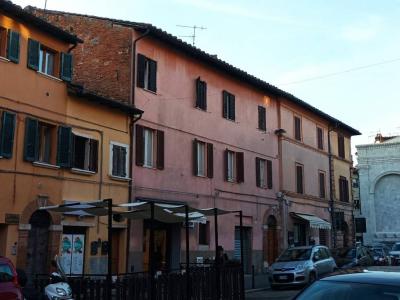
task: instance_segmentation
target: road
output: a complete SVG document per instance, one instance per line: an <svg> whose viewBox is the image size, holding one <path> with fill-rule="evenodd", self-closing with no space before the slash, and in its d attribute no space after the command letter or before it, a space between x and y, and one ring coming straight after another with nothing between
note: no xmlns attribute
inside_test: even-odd
<svg viewBox="0 0 400 300"><path fill-rule="evenodd" d="M295 295L297 295L300 291L300 289L291 289L287 290L280 290L276 291L272 290L266 290L257 292L247 293L246 296L246 300L270 300L268 299L275 300L289 300L293 299Z"/></svg>

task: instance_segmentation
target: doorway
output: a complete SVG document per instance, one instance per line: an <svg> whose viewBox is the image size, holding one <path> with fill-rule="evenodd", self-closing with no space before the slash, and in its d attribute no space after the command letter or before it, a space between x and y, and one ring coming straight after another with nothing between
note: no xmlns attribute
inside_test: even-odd
<svg viewBox="0 0 400 300"><path fill-rule="evenodd" d="M119 260L120 254L120 240L121 230L119 229L113 229L112 232L112 245L111 243L112 251L112 255L111 259L112 263L112 273L114 274L118 274L119 272L120 258Z"/></svg>
<svg viewBox="0 0 400 300"><path fill-rule="evenodd" d="M277 226L277 221L275 217L271 215L270 215L267 220L267 225L266 236L264 239L264 258L268 263L270 265L273 263L278 256L278 247Z"/></svg>
<svg viewBox="0 0 400 300"><path fill-rule="evenodd" d="M252 228L250 227L243 227L243 264L244 272L247 274L251 273L252 259ZM240 262L240 253L241 249L240 238L240 226L235 226L235 236L234 253L235 259L239 260Z"/></svg>
<svg viewBox="0 0 400 300"><path fill-rule="evenodd" d="M170 224L154 221L154 258L156 270L160 270L165 271L173 269L179 269L180 263L180 239L181 223ZM148 272L150 266L149 262L150 254L150 221L145 219L143 230L143 270Z"/></svg>
<svg viewBox="0 0 400 300"><path fill-rule="evenodd" d="M43 210L36 210L30 218L29 223L31 226L28 237L27 260L26 271L28 278L33 278L37 274L46 274L50 259L48 256L49 227L51 223L51 216L47 211Z"/></svg>

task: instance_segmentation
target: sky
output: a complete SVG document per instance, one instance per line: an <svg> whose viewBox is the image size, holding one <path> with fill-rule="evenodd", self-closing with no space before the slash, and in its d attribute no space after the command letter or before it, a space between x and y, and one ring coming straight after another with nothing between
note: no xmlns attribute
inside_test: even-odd
<svg viewBox="0 0 400 300"><path fill-rule="evenodd" d="M397 31L400 26L400 0L338 0L332 1L314 0L117 0L47 0L47 9L60 10L134 21L151 23L177 36L189 36L193 30L176 25L202 26L207 29L197 30L196 46L292 94L329 114L362 132L362 135L352 139L354 153L354 145L372 143L377 132L387 135L400 134L400 99L398 91L400 87L400 36ZM30 5L43 8L46 0L12 0L22 6ZM180 37L184 40L191 42L190 38Z"/></svg>

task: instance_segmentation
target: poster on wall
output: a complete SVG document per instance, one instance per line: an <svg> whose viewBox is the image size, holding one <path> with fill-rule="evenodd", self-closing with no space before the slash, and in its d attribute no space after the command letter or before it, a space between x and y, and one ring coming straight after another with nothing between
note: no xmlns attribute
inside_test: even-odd
<svg viewBox="0 0 400 300"><path fill-rule="evenodd" d="M81 234L63 234L61 244L60 262L63 269L67 275L83 275L84 251L84 247L85 235Z"/></svg>
<svg viewBox="0 0 400 300"><path fill-rule="evenodd" d="M63 234L62 237L61 243L60 260L61 266L66 274L70 275L71 274L71 270L72 250L72 241L73 235L71 234Z"/></svg>
<svg viewBox="0 0 400 300"><path fill-rule="evenodd" d="M71 260L71 275L79 275L83 274L84 249L84 242L85 236L81 234L77 234L73 236L72 259Z"/></svg>

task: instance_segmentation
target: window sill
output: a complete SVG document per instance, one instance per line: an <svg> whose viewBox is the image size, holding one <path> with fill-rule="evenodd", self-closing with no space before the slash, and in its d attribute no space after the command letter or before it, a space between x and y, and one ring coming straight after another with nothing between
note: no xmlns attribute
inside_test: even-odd
<svg viewBox="0 0 400 300"><path fill-rule="evenodd" d="M58 82L62 82L62 80L61 79L51 75L38 71L37 72L39 75L44 77Z"/></svg>
<svg viewBox="0 0 400 300"><path fill-rule="evenodd" d="M202 175L198 174L196 175L195 176L195 177L204 178L209 178L205 175Z"/></svg>
<svg viewBox="0 0 400 300"><path fill-rule="evenodd" d="M72 168L71 171L73 173L85 175L89 176L91 175L95 175L96 173L97 172L82 169L74 168Z"/></svg>
<svg viewBox="0 0 400 300"><path fill-rule="evenodd" d="M0 61L3 62L7 63L11 61L7 58L2 56L0 56Z"/></svg>
<svg viewBox="0 0 400 300"><path fill-rule="evenodd" d="M150 90L146 88L143 88L144 91L151 93L155 95L157 95L157 92Z"/></svg>
<svg viewBox="0 0 400 300"><path fill-rule="evenodd" d="M207 112L207 110L197 106L195 106L195 109L199 110L203 112Z"/></svg>
<svg viewBox="0 0 400 300"><path fill-rule="evenodd" d="M260 131L261 133L265 133L263 134L267 133L267 130L266 129L257 128L259 132Z"/></svg>
<svg viewBox="0 0 400 300"><path fill-rule="evenodd" d="M235 119L231 119L224 117L223 116L224 119L231 122L236 123L236 120Z"/></svg>
<svg viewBox="0 0 400 300"><path fill-rule="evenodd" d="M43 162L38 161L34 161L36 162L33 162L34 167L35 166L51 169L60 169L60 166L55 165Z"/></svg>
<svg viewBox="0 0 400 300"><path fill-rule="evenodd" d="M148 169L154 169L155 171L156 167L154 166L143 165L142 167Z"/></svg>
<svg viewBox="0 0 400 300"><path fill-rule="evenodd" d="M109 177L114 180L127 182L132 180L130 179L132 178L127 177L123 177L112 175L109 174Z"/></svg>

